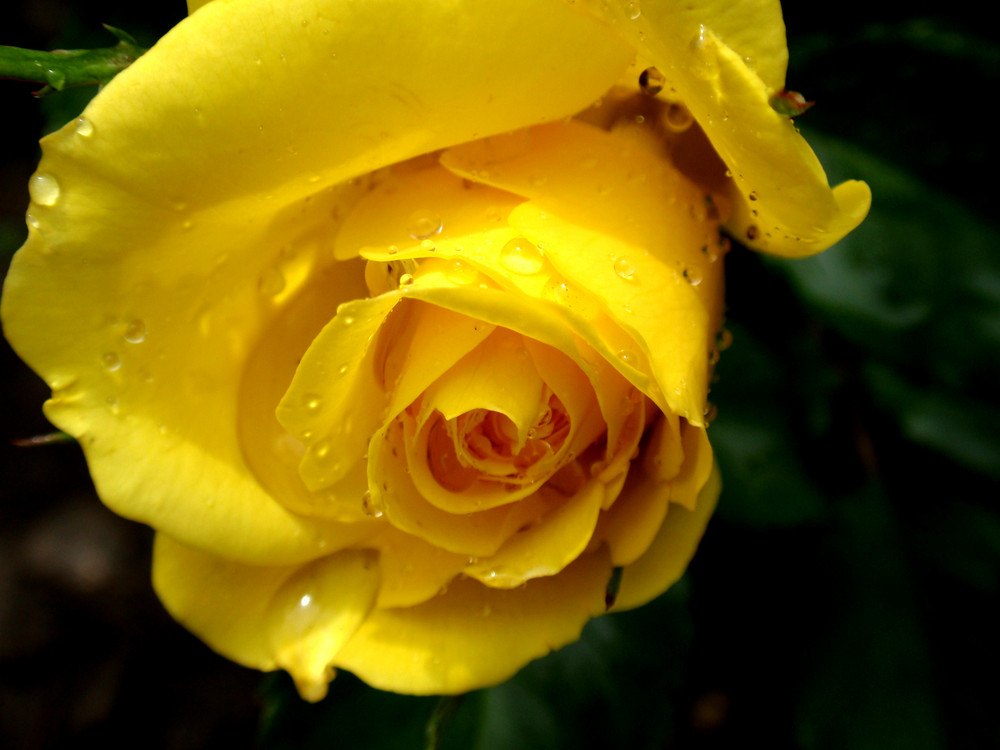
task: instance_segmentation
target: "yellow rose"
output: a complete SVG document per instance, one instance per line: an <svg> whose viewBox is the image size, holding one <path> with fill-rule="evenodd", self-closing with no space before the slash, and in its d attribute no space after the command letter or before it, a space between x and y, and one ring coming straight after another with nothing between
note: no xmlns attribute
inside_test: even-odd
<svg viewBox="0 0 1000 750"><path fill-rule="evenodd" d="M777 1L636 2L345 0L218 0L200 7L96 97L79 120L43 140L43 159L31 182L30 237L13 262L3 297L3 321L11 344L53 387L45 414L81 442L101 498L115 511L157 528L153 582L168 611L219 652L246 665L290 670L305 698L320 699L335 666L349 669L374 686L409 693L457 693L504 680L531 659L574 640L588 619L602 612L614 568L623 568L614 608L634 607L661 593L683 573L719 494L703 414L722 302L722 226L756 248L789 256L819 251L853 228L866 213L870 194L861 182L830 189L820 166L791 123L767 105L783 84L786 51Z"/></svg>

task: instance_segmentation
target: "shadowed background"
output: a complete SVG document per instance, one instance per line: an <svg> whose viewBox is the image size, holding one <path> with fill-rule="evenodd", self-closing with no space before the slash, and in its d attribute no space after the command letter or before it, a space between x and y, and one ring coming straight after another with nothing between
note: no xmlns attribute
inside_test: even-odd
<svg viewBox="0 0 1000 750"><path fill-rule="evenodd" d="M772 261L735 246L727 261L730 347L723 355L711 396L719 412L710 429L726 485L717 515L686 578L645 609L593 621L581 642L529 666L504 686L471 694L459 706L442 745L447 748L736 748L756 739L771 748L986 748L1000 745L996 715L1000 581L1000 237L991 220L995 193L980 186L999 169L982 100L1000 84L1000 47L983 37L974 22L933 3L910 3L903 17L885 3L848 0L833 7L792 0L784 4L791 56L788 85L819 103L798 120L835 181L853 177L869 180L874 194L873 212L861 229L826 254L801 262ZM72 748L84 741L156 748L245 747L417 747L435 701L376 693L344 673L321 705L301 704L284 676L261 677L216 656L166 616L149 587L150 530L115 517L98 502L76 445L12 448L9 441L51 431L39 410L48 390L2 343L0 365L0 747ZM18 1L0 12L0 44L46 49L111 46L102 22L127 30L147 46L184 15L183 3ZM26 183L38 159L37 137L75 116L93 92L82 88L37 101L29 95L38 85L0 80L0 103L6 136L0 154L0 274L25 236Z"/></svg>

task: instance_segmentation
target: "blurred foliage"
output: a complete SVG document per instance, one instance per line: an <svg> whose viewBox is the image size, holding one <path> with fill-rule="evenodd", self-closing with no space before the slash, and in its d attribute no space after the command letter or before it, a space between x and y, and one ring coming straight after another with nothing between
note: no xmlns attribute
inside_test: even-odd
<svg viewBox="0 0 1000 750"><path fill-rule="evenodd" d="M1000 747L1000 721L996 718L1000 584L1000 240L990 192L978 177L999 171L992 128L979 116L982 97L1000 84L1000 48L958 13L929 2L899 6L847 0L834 13L801 0L785 0L791 60L788 83L818 104L798 120L832 179L864 178L874 190L873 211L862 227L830 251L803 261L763 258L737 246L728 258L728 325L734 343L722 356L711 397L719 412L709 431L726 482L718 512L688 573L680 584L646 608L596 619L579 642L529 665L507 684L467 695L441 725L441 748L736 748L756 741L771 749L844 750ZM341 673L320 705L301 703L286 675L269 675L261 687L260 748L424 748L426 722L441 706L435 698L404 697L373 690ZM115 3L115 14L71 20L59 45L79 47L104 43L99 20L134 30L143 45L155 38ZM46 132L77 116L92 91L77 89L43 101ZM13 247L24 226L0 221L0 248Z"/></svg>

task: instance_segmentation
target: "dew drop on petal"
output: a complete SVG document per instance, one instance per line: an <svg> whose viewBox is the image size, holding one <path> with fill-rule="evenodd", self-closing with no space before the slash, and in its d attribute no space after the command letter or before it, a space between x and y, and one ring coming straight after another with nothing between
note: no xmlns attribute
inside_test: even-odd
<svg viewBox="0 0 1000 750"><path fill-rule="evenodd" d="M634 263L623 257L615 258L614 265L614 273L620 278L627 281L634 281L636 270Z"/></svg>
<svg viewBox="0 0 1000 750"><path fill-rule="evenodd" d="M262 273L258 281L258 289L261 295L268 297L275 297L284 290L286 283L285 277L280 271L275 268L267 268Z"/></svg>
<svg viewBox="0 0 1000 750"><path fill-rule="evenodd" d="M135 344L141 343L145 340L147 333L147 329L145 323L141 320L136 319L128 323L123 336L127 342Z"/></svg>
<svg viewBox="0 0 1000 750"><path fill-rule="evenodd" d="M714 403L708 402L705 407L704 412L704 417L706 424L711 423L717 417L718 411L717 407Z"/></svg>
<svg viewBox="0 0 1000 750"><path fill-rule="evenodd" d="M682 104L678 102L671 102L666 108L663 113L662 118L664 125L673 132L678 133L683 132L689 129L693 123L693 117L689 110Z"/></svg>
<svg viewBox="0 0 1000 750"><path fill-rule="evenodd" d="M76 121L75 128L75 132L82 137L88 137L92 135L94 131L93 123L85 117L81 116Z"/></svg>
<svg viewBox="0 0 1000 750"><path fill-rule="evenodd" d="M525 275L531 275L540 271L543 265L543 254L536 246L525 238L521 237L510 240L502 247L499 258L501 265L510 272Z"/></svg>
<svg viewBox="0 0 1000 750"><path fill-rule="evenodd" d="M26 214L26 221L29 226L36 229L40 228L40 222L38 218L30 210Z"/></svg>
<svg viewBox="0 0 1000 750"><path fill-rule="evenodd" d="M683 275L686 281L693 286L697 286L702 282L703 278L702 271L695 266L684 268Z"/></svg>
<svg viewBox="0 0 1000 750"><path fill-rule="evenodd" d="M637 367L639 363L639 356L636 352L626 349L618 351L618 357L626 364L633 367Z"/></svg>
<svg viewBox="0 0 1000 750"><path fill-rule="evenodd" d="M42 172L34 174L29 183L29 192L32 200L39 205L48 206L54 205L58 200L60 193L60 187L56 177L49 173Z"/></svg>
<svg viewBox="0 0 1000 750"><path fill-rule="evenodd" d="M478 278L479 272L474 266L460 259L455 259L448 264L445 273L446 277L455 284L463 285L472 283ZM402 285L402 277L400 282Z"/></svg>
<svg viewBox="0 0 1000 750"><path fill-rule="evenodd" d="M331 457L331 443L327 440L322 440L315 444L312 450L316 459L320 461L328 461Z"/></svg>
<svg viewBox="0 0 1000 750"><path fill-rule="evenodd" d="M748 195L748 199L751 201L757 201L758 199L758 195L756 191L751 191Z"/></svg>
<svg viewBox="0 0 1000 750"><path fill-rule="evenodd" d="M639 77L639 84L641 92L653 97L663 89L665 82L665 78L662 72L655 67L649 67L642 71Z"/></svg>
<svg viewBox="0 0 1000 750"><path fill-rule="evenodd" d="M639 18L641 14L641 9L638 0L630 0L627 5L627 9L628 13L630 19L635 20Z"/></svg>
<svg viewBox="0 0 1000 750"><path fill-rule="evenodd" d="M732 345L733 341L733 335L731 331L727 329L722 329L718 334L716 340L717 346L720 351L724 351Z"/></svg>
<svg viewBox="0 0 1000 750"><path fill-rule="evenodd" d="M689 71L697 77L708 80L715 77L718 73L718 68L716 56L717 52L709 36L710 32L702 23L690 44L691 54Z"/></svg>
<svg viewBox="0 0 1000 750"><path fill-rule="evenodd" d="M757 239L760 235L759 228L755 225L749 225L746 230L746 238L751 241Z"/></svg>
<svg viewBox="0 0 1000 750"><path fill-rule="evenodd" d="M407 287L412 286L415 280L413 275L409 273L404 273L399 277L398 282L398 287Z"/></svg>
<svg viewBox="0 0 1000 750"><path fill-rule="evenodd" d="M322 404L321 397L315 394L306 394L303 398L303 403L309 411L317 411Z"/></svg>
<svg viewBox="0 0 1000 750"><path fill-rule="evenodd" d="M121 359L117 352L108 352L102 355L102 363L105 369L110 372L117 371L121 366Z"/></svg>
<svg viewBox="0 0 1000 750"><path fill-rule="evenodd" d="M407 229L411 237L417 240L425 240L432 236L441 232L443 225L441 217L430 210L425 209L421 209L412 213L407 222Z"/></svg>
<svg viewBox="0 0 1000 750"><path fill-rule="evenodd" d="M371 518L377 519L382 517L384 513L383 509L373 500L370 491L366 490L362 496L362 510L365 515Z"/></svg>

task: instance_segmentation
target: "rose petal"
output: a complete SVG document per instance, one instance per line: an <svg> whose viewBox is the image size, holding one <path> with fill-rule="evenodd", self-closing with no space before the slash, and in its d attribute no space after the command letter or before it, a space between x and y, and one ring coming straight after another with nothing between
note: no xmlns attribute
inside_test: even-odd
<svg viewBox="0 0 1000 750"><path fill-rule="evenodd" d="M84 136L71 125L45 138L39 173L49 187L45 201L31 209L39 222L9 268L2 310L5 332L15 349L56 391L47 412L55 424L81 440L101 498L122 515L146 522L187 543L240 559L274 563L319 555L323 528L289 512L267 495L244 462L237 429L237 388L246 358L263 330L320 265L326 265L337 212L365 190L364 181L325 192L326 187L427 150L571 114L605 90L626 66L632 53L601 24L561 4L518 0L471 14L465 5L408 2L346 3L329 0L288 0L278 13L264 0L204 4L102 90L83 113L93 128ZM447 29L428 51L425 29ZM350 284L346 266L333 298ZM385 44L387 29L398 29L392 44ZM146 343L131 344L145 327ZM518 54L510 54L510 39L518 39Z"/></svg>
<svg viewBox="0 0 1000 750"><path fill-rule="evenodd" d="M702 537L721 490L721 481L718 471L714 470L698 493L695 509L691 511L682 506L671 503L666 517L655 538L645 553L634 562L624 568L620 586L613 610L618 611L637 607L660 595L682 576Z"/></svg>
<svg viewBox="0 0 1000 750"><path fill-rule="evenodd" d="M372 610L379 587L379 575L374 553L349 549L302 566L247 566L184 546L158 533L154 550L154 585L158 595L172 616L220 653L237 662L265 670L284 668L291 673L303 697L316 702L325 695L334 657Z"/></svg>
<svg viewBox="0 0 1000 750"><path fill-rule="evenodd" d="M641 0L637 4L587 1L593 13L609 22L637 50L641 66L656 66L665 76L668 97L684 103L705 132L720 157L735 173L727 192L735 213L727 223L728 230L752 247L778 255L801 256L816 253L833 244L865 219L872 196L866 183L848 181L831 190L821 164L789 119L770 108L769 97L783 89L787 53L779 4L771 0L744 0L733 3L715 0L679 3L674 0ZM633 19L634 8L642 9Z"/></svg>
<svg viewBox="0 0 1000 750"><path fill-rule="evenodd" d="M465 573L489 586L499 588L514 588L531 579L559 574L583 552L591 538L604 500L606 487L602 481L592 479L570 497L561 497L546 487L537 491L550 496L555 502L555 507L533 524L520 530L507 540L496 554L480 559L466 568Z"/></svg>
<svg viewBox="0 0 1000 750"><path fill-rule="evenodd" d="M433 546L414 536L406 534L386 525L378 535L367 541L366 545L379 551L379 566L381 581L377 603L378 608L409 607L421 603L439 594L451 580L461 573L467 562L467 555L458 555Z"/></svg>
<svg viewBox="0 0 1000 750"><path fill-rule="evenodd" d="M585 622L604 610L604 592L612 570L605 554L584 555L556 577L534 579L522 588L508 590L492 589L470 579L455 580L444 594L416 607L375 610L337 656L337 665L351 671L376 688L414 694L453 694L504 681L528 661L577 639Z"/></svg>
<svg viewBox="0 0 1000 750"><path fill-rule="evenodd" d="M714 227L704 216L705 194L666 161L657 138L628 138L583 123L567 122L532 128L529 141L516 150L507 146L502 136L452 148L442 158L442 163L456 173L532 199L513 210L509 222L545 249L545 256L569 283L591 291L602 300L609 315L635 338L637 351L625 349L625 356L637 360L640 353L648 357L669 408L699 423L703 414L709 350L719 324L720 308L721 265L702 250L719 242Z"/></svg>
<svg viewBox="0 0 1000 750"><path fill-rule="evenodd" d="M411 444L416 428L414 418L404 413L398 419L376 433L371 442L368 465L372 502L396 528L451 552L474 557L493 555L506 540L520 528L545 514L556 502L536 493L519 502L475 512L460 514L442 511L429 502L415 487L407 458L407 446Z"/></svg>

